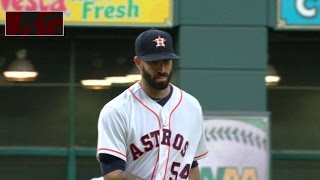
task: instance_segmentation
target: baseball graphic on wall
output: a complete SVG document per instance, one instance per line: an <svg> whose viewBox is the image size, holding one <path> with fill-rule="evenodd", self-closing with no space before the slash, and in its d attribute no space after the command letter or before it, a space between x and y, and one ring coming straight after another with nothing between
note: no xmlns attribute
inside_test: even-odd
<svg viewBox="0 0 320 180"><path fill-rule="evenodd" d="M209 157L200 161L202 180L206 179L225 180L243 179L258 180L268 180L269 176L269 158L268 135L268 130L266 120L255 120L221 119L215 119L205 120L205 133L208 143Z"/></svg>

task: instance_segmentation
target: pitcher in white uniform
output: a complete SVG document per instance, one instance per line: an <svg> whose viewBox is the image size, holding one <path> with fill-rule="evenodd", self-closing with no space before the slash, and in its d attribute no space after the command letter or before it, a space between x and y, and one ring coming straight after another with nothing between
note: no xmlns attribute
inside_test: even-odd
<svg viewBox="0 0 320 180"><path fill-rule="evenodd" d="M191 179L196 180L200 179L200 174L197 160L206 157L208 153L204 134L202 109L201 106L196 98L170 83L172 72L172 61L181 58L173 52L172 37L167 32L156 29L150 29L142 33L136 38L135 45L135 49L136 55L134 59L135 64L141 73L141 80L130 87L118 96L106 104L103 108L100 113L98 124L98 133L97 156L101 166L101 169L104 179L127 179L162 180Z"/></svg>

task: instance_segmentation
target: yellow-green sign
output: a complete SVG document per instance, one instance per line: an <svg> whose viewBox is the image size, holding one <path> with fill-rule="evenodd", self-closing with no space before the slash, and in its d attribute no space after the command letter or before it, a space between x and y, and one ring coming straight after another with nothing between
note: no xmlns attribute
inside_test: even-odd
<svg viewBox="0 0 320 180"><path fill-rule="evenodd" d="M64 21L65 25L87 25L110 26L172 26L172 0L0 0L0 22L5 23L5 11L64 11Z"/></svg>

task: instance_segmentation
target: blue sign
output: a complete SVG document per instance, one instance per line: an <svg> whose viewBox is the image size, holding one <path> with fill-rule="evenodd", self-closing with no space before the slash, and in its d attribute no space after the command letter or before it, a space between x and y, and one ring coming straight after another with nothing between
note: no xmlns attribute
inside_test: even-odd
<svg viewBox="0 0 320 180"><path fill-rule="evenodd" d="M279 0L278 3L278 27L281 28L302 28L300 29L309 28L319 28L320 30L320 0Z"/></svg>

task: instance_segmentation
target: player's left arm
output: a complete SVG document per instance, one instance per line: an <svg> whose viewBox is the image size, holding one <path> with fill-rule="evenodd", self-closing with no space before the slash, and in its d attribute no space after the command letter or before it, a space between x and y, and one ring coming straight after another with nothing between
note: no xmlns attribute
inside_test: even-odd
<svg viewBox="0 0 320 180"><path fill-rule="evenodd" d="M199 166L195 166L197 167L191 168L189 176L189 180L200 180L200 173Z"/></svg>

